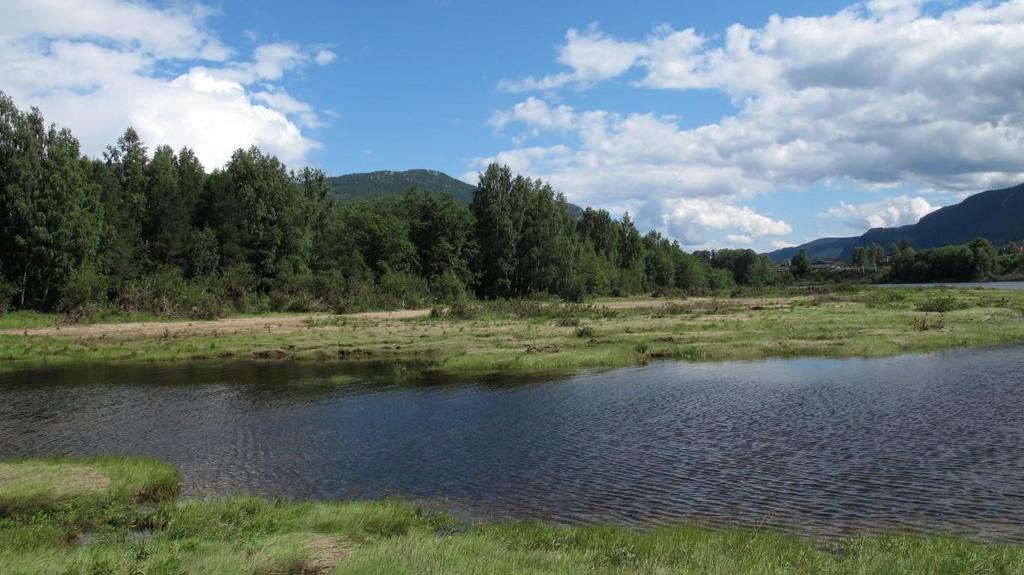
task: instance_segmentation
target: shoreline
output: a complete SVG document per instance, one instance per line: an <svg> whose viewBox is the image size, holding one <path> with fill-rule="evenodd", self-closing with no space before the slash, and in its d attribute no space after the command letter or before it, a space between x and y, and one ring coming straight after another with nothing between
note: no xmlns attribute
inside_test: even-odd
<svg viewBox="0 0 1024 575"><path fill-rule="evenodd" d="M296 314L243 317L209 321L145 322L0 329L0 371L65 363L175 362L228 360L409 361L441 374L532 373L563 373L637 365L656 360L722 361L804 357L879 357L959 348L1024 344L1024 291L860 287L852 290L810 295L768 295L759 297L613 300L589 304L527 302L479 302L443 311L411 310L344 315Z"/></svg>
<svg viewBox="0 0 1024 575"><path fill-rule="evenodd" d="M949 534L927 534L860 532L836 540L817 540L770 528L742 528L685 522L641 528L601 524L569 526L536 521L459 521L450 515L397 498L378 501L293 501L241 495L211 499L178 499L181 475L169 464L145 458L108 456L79 458L0 460L0 566L5 572L47 573L73 570L110 573L154 572L193 573L440 573L444 572L505 573L754 573L777 572L824 573L899 572L957 573L962 572L1013 573L1024 564L1024 546L1001 543L984 543Z"/></svg>

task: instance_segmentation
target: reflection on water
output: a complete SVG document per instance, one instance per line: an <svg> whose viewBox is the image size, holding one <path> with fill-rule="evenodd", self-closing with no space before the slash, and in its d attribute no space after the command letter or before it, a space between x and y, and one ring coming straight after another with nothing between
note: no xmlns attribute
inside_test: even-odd
<svg viewBox="0 0 1024 575"><path fill-rule="evenodd" d="M232 363L212 365L75 366L0 374L0 456L113 453L145 454L175 462L183 472L187 496L209 496L235 492L315 498L375 498L393 494L420 499L443 499L455 507L482 516L516 516L572 522L601 521L641 523L684 519L782 527L813 535L834 535L860 529L901 529L958 532L982 539L1024 541L1024 347L865 360L806 359L724 363L667 363L563 378L515 379L497 377L454 380L422 375L410 367L298 363ZM341 383L343 373L355 376L355 382Z"/></svg>

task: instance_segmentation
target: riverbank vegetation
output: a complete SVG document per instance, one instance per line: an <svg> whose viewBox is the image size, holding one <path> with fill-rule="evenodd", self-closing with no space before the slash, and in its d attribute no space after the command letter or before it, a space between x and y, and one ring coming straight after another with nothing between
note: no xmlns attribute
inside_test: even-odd
<svg viewBox="0 0 1024 575"><path fill-rule="evenodd" d="M810 540L766 530L710 529L688 524L639 530L608 526L569 527L533 522L459 523L442 511L395 500L372 502L292 502L243 496L208 500L177 500L177 473L168 465L146 459L109 457L78 460L32 460L0 462L0 572L12 574L229 574L488 573L734 573L1019 573L1024 567L1024 549L1016 546L981 544L950 536L857 535L837 540Z"/></svg>
<svg viewBox="0 0 1024 575"><path fill-rule="evenodd" d="M807 356L828 357L879 356L973 346L1024 343L1024 292L983 289L912 289L859 286L824 289L775 288L737 293L735 297L608 299L582 304L526 299L468 301L424 310L345 315L321 314L254 316L206 322L176 322L62 325L0 330L0 364L5 368L60 362L244 359L377 360L417 362L421 367L450 373L547 372L630 365L659 359L722 360Z"/></svg>

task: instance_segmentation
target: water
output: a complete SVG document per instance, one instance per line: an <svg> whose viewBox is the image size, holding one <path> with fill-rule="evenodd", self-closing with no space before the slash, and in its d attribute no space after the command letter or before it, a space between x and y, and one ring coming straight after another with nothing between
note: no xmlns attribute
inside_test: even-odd
<svg viewBox="0 0 1024 575"><path fill-rule="evenodd" d="M668 363L560 378L534 379L491 377L459 380L425 377L401 365L369 366L280 362L195 365L75 366L0 374L0 457L124 453L154 456L176 463L184 474L185 496L202 497L241 492L288 497L375 498L392 495L438 501L472 517L518 517L570 522L606 521L629 524L691 520L720 524L779 527L815 537L891 529L957 533L983 540L1024 542L1024 348L1017 347L868 360L804 359L722 363ZM359 382L339 385L325 380L340 373L354 374Z"/></svg>
<svg viewBox="0 0 1024 575"><path fill-rule="evenodd" d="M1024 281L1005 281L1003 282L946 282L924 283L881 284L874 284L880 287L922 288L938 287L961 288L981 288L990 289L1013 290L1015 291L1024 290Z"/></svg>

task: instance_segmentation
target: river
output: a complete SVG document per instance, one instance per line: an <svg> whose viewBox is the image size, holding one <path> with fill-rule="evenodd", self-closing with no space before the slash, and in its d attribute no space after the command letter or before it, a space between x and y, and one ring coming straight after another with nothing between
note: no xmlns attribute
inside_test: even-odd
<svg viewBox="0 0 1024 575"><path fill-rule="evenodd" d="M776 527L825 538L858 531L901 530L956 533L983 540L1024 542L1024 348L1014 347L871 359L797 359L717 363L662 362L640 367L545 378L480 377L447 379L402 365L241 362L211 364L75 365L0 373L0 457L118 453L148 455L171 461L183 471L185 497L248 493L295 498L378 498L393 495L445 505L459 514L475 518L516 517L557 521L644 524L690 520L717 524ZM356 380L339 384L341 374Z"/></svg>

